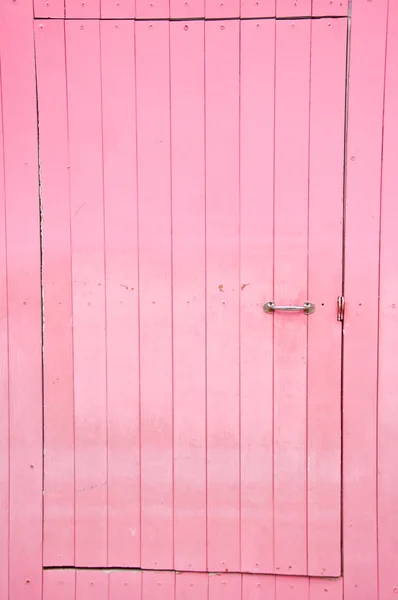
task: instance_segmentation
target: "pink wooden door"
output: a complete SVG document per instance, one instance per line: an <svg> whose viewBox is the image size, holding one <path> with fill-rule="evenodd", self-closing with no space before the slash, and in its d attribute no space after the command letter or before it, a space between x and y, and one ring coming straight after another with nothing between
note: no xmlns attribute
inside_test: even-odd
<svg viewBox="0 0 398 600"><path fill-rule="evenodd" d="M43 243L45 422L44 561L49 566L64 565L335 576L340 575L341 357L341 325L337 320L336 299L342 292L342 244L346 18L312 20L136 21L63 20L36 21ZM283 306L316 303L314 314L263 311L267 300Z"/></svg>

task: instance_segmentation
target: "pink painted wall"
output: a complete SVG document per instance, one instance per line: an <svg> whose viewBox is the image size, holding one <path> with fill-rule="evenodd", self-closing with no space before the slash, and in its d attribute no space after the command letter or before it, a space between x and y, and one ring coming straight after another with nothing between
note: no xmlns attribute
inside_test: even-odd
<svg viewBox="0 0 398 600"><path fill-rule="evenodd" d="M45 571L42 581L42 420L40 284L40 249L38 195L36 105L33 42L32 9L28 2L5 0L0 4L1 129L0 168L0 348L1 352L0 465L0 528L7 534L0 536L0 598L16 600L65 600L94 598L193 599L205 598L299 600L327 597L355 600L394 600L398 589L398 518L397 514L398 478L397 393L398 379L396 364L398 329L398 287L397 280L398 239L395 229L398 183L396 163L398 72L396 68L398 57L397 5L392 1L353 0L350 63L350 85L348 118L345 288L346 306L344 360L343 449L343 579L331 581L308 578L227 575L217 576L162 573ZM50 2L57 16L62 16L63 3ZM98 17L99 2L87 2ZM132 3L124 2L125 11L133 11ZM108 10L111 3L103 2L102 10ZM78 5L70 2L70 11ZM145 3L135 9L145 10Z"/></svg>

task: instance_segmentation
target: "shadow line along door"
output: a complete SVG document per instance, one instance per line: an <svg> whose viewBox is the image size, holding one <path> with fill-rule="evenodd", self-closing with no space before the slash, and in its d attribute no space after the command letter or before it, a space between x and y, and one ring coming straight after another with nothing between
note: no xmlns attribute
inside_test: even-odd
<svg viewBox="0 0 398 600"><path fill-rule="evenodd" d="M36 22L43 244L45 421L44 559L47 566L115 567L334 576L340 575L341 325L337 320L336 302L342 288L342 231L346 41L346 18L294 20L156 21L45 20ZM266 302L289 306L315 303L315 313L262 310Z"/></svg>

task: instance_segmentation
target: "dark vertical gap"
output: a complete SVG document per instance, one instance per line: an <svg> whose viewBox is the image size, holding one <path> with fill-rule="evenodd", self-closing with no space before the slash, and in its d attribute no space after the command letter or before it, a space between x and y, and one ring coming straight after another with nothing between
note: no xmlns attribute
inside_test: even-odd
<svg viewBox="0 0 398 600"><path fill-rule="evenodd" d="M340 416L341 422L340 429L341 433L340 450L340 513L341 517L340 522L340 546L341 574L343 577L344 569L344 492L343 488L344 466L343 462L344 452L344 348L344 319L345 269L345 251L346 229L346 206L347 184L347 150L348 128L349 92L350 57L351 37L351 3L349 3L349 11L347 21L346 62L345 87L345 106L344 129L343 175L343 199L342 232L342 286L341 291L343 299L341 338L341 374L340 397Z"/></svg>
<svg viewBox="0 0 398 600"><path fill-rule="evenodd" d="M380 301L381 265L382 234L383 183L384 144L385 116L386 83L387 79L388 49L388 36L389 14L390 0L387 0L385 39L384 73L383 94L382 125L381 160L380 179L380 189L379 226L379 252L378 275L378 311L377 322L378 326L377 331L377 381L376 404L376 498L376 549L377 555L376 559L377 565L377 581L378 597L380 600L380 579L379 568L380 564L379 547L379 480L378 476L379 470L379 394L380 346Z"/></svg>
<svg viewBox="0 0 398 600"><path fill-rule="evenodd" d="M35 28L33 28L33 46L35 70L35 86L36 104L37 126L37 146L38 152L37 156L38 178L39 221L40 250L40 286L41 308L41 395L42 405L41 409L42 417L42 455L41 459L42 479L41 520L42 518L41 529L42 534L41 555L42 566L44 563L44 492L45 488L44 465L44 388L44 331L45 327L44 302L43 267L43 210L42 187L40 151L40 124L38 86L38 76ZM8 339L8 263L7 265L7 340ZM3 158L4 156L4 121L3 123ZM44 574L42 571L42 588L43 590ZM8 372L8 382L11 380ZM7 231L5 226L6 236L7 241ZM5 203L5 215L6 213L6 201ZM6 257L7 255L7 243L6 245ZM5 166L4 168L4 179L5 177ZM4 183L4 191L5 189L5 181ZM9 415L10 413L10 405L9 407ZM9 536L10 534L10 526L9 528Z"/></svg>

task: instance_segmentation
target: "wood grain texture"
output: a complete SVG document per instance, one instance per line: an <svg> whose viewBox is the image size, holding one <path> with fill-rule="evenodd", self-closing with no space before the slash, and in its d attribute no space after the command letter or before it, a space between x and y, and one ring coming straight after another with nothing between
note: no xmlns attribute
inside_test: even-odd
<svg viewBox="0 0 398 600"><path fill-rule="evenodd" d="M205 571L207 563L206 506L206 370L205 233L206 229L205 180L204 32L204 22L179 23L170 24L171 102L171 151L173 259L173 382L174 404L174 542L175 568L182 570Z"/></svg>
<svg viewBox="0 0 398 600"><path fill-rule="evenodd" d="M275 304L291 304L302 305L308 298L307 252L308 244L309 124L311 24L308 20L291 21L277 21L276 30L275 129L274 292ZM287 313L277 313L274 317L274 488L275 570L282 574L307 574L307 555L307 331L308 317L302 313L294 315Z"/></svg>
<svg viewBox="0 0 398 600"><path fill-rule="evenodd" d="M343 19L327 19L313 22L311 34L310 138L309 147L308 297L316 301L317 309L308 321L307 441L307 513L309 574L320 576L326 574L338 576L341 571L340 541L341 533L341 358L342 332L341 325L336 318L336 296L342 294L342 240L344 161L344 137L347 21Z"/></svg>
<svg viewBox="0 0 398 600"><path fill-rule="evenodd" d="M378 597L377 514L377 445L378 337L379 243L383 108L387 13L387 2L371 3L354 0L352 18L349 87L347 156L345 283L346 311L344 327L344 382L343 387L344 409L343 438L343 491L344 597L349 600L372 600Z"/></svg>
<svg viewBox="0 0 398 600"><path fill-rule="evenodd" d="M214 21L206 23L205 43L206 71L206 236L207 344L207 451L208 569L212 571L240 571L240 396L239 318L240 252L239 229L240 206L239 197L239 23L235 21L222 23Z"/></svg>
<svg viewBox="0 0 398 600"><path fill-rule="evenodd" d="M68 86L69 153L70 175L72 267L75 440L75 529L76 565L107 566L108 477L107 472L107 368L106 327L104 214L101 87L100 34L98 21L88 21L68 20L66 24L66 59Z"/></svg>
<svg viewBox="0 0 398 600"><path fill-rule="evenodd" d="M274 123L275 33L275 20L250 20L241 23L240 158L240 241L241 245L240 296L240 358L241 400L240 414L241 424L241 569L248 572L272 572L274 568L273 506L273 321L263 314L262 303L273 288L273 249Z"/></svg>
<svg viewBox="0 0 398 600"><path fill-rule="evenodd" d="M1 492L1 524L5 526L1 548L0 584L7 597L25 600L35 600L41 597L42 589L42 410L40 248L40 218L38 172L36 93L32 17L33 2L5 2L0 4L0 63L1 73L3 166L1 216L3 231L1 258L2 284L6 276L6 288L1 290L1 303L6 312L1 312L1 350L5 351L4 342L8 341L8 351L2 357L1 435L5 435L2 447L6 455L1 459L0 478L5 487ZM6 239L6 257L3 251Z"/></svg>
<svg viewBox="0 0 398 600"><path fill-rule="evenodd" d="M169 22L144 22L136 23L137 131L138 155L139 282L140 286L140 378L141 400L141 552L141 565L147 568L173 568L173 439L172 306L171 173L170 149L170 95Z"/></svg>
<svg viewBox="0 0 398 600"><path fill-rule="evenodd" d="M139 318L138 260L137 173L135 93L135 48L134 25L132 21L112 21L100 23L103 148L104 189L104 210L106 317L107 386L107 415L108 549L107 564L121 566L140 565L140 526L141 514L140 491Z"/></svg>

